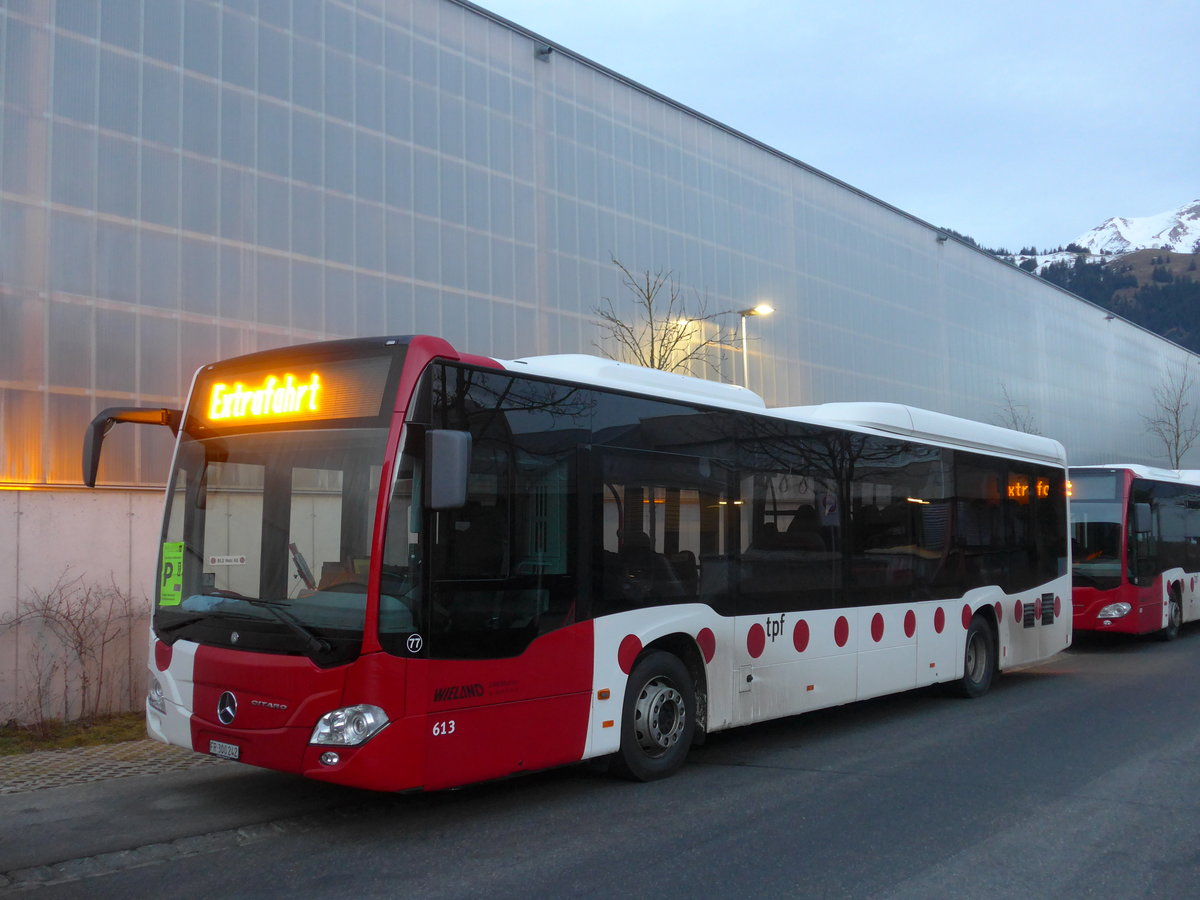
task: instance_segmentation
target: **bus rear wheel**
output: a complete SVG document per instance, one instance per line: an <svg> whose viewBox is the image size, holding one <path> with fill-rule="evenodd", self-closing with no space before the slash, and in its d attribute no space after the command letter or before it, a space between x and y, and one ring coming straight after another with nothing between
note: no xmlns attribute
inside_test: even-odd
<svg viewBox="0 0 1200 900"><path fill-rule="evenodd" d="M639 781L657 780L674 774L685 762L695 734L695 692L688 669L676 656L663 651L651 651L638 660L629 676L622 710L621 741L616 767L621 774Z"/></svg>
<svg viewBox="0 0 1200 900"><path fill-rule="evenodd" d="M996 642L991 626L983 616L976 615L971 620L966 636L963 677L953 685L957 694L967 698L974 698L984 695L989 689L997 668Z"/></svg>

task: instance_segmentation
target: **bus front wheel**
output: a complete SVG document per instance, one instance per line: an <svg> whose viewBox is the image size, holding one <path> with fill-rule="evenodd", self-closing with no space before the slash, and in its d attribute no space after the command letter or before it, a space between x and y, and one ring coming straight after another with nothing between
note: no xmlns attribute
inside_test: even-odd
<svg viewBox="0 0 1200 900"><path fill-rule="evenodd" d="M971 619L966 635L963 677L955 684L956 692L965 698L975 698L987 693L997 669L996 642L991 626L984 617L977 615Z"/></svg>
<svg viewBox="0 0 1200 900"><path fill-rule="evenodd" d="M621 774L639 781L650 781L671 776L683 765L692 743L695 731L695 691L688 669L677 657L667 652L655 650L644 655L635 665L628 680L622 712L621 743L615 766Z"/></svg>
<svg viewBox="0 0 1200 900"><path fill-rule="evenodd" d="M1168 624L1156 634L1161 641L1169 641L1174 639L1179 635L1182 623L1182 609L1180 600L1175 590L1171 590L1168 601L1167 618Z"/></svg>

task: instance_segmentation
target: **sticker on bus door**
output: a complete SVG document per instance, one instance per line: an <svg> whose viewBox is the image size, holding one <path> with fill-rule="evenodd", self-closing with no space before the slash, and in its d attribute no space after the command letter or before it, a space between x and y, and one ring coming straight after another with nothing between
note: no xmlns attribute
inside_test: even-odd
<svg viewBox="0 0 1200 900"><path fill-rule="evenodd" d="M162 549L162 560L160 573L159 594L159 605L164 606L180 605L182 601L182 566L184 555L184 542L164 542Z"/></svg>

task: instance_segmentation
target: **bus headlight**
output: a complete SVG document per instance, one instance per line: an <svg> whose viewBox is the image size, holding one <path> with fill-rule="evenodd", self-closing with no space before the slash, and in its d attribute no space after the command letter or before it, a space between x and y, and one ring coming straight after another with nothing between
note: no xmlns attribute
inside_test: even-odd
<svg viewBox="0 0 1200 900"><path fill-rule="evenodd" d="M1132 609L1131 603L1123 602L1117 602L1108 605L1101 609L1097 615L1098 618L1121 618L1128 614Z"/></svg>
<svg viewBox="0 0 1200 900"><path fill-rule="evenodd" d="M156 677L151 676L147 694L147 701L150 706L161 713L166 713L166 704L164 694L160 683Z"/></svg>
<svg viewBox="0 0 1200 900"><path fill-rule="evenodd" d="M354 746L364 743L385 727L390 722L384 710L374 705L361 704L332 711L322 716L315 727L310 739L310 744L325 745Z"/></svg>

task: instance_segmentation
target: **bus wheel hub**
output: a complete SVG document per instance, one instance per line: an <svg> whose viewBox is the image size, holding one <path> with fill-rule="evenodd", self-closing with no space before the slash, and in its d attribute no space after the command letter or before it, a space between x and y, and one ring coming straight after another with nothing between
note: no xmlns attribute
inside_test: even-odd
<svg viewBox="0 0 1200 900"><path fill-rule="evenodd" d="M635 727L639 744L649 754L658 755L678 742L684 730L686 715L682 696L671 682L661 677L656 677L645 685L635 707Z"/></svg>

